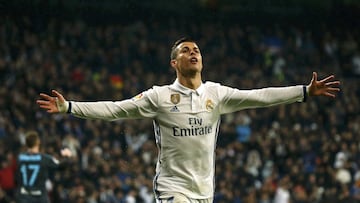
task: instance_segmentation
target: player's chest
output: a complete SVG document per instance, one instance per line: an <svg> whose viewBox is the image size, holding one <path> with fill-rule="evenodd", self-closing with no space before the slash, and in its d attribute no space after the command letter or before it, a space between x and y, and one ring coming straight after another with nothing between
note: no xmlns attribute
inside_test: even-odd
<svg viewBox="0 0 360 203"><path fill-rule="evenodd" d="M172 93L168 95L164 98L164 101L160 107L162 112L167 113L172 113L176 114L181 113L181 114L188 113L192 114L195 113L212 114L216 112L217 103L218 103L215 98L213 98L208 95L204 94L205 95L200 95L194 92L187 95L182 94L178 93Z"/></svg>

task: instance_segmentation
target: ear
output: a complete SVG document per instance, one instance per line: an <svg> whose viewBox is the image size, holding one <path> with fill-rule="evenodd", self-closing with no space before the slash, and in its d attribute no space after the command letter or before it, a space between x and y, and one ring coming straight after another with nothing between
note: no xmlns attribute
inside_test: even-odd
<svg viewBox="0 0 360 203"><path fill-rule="evenodd" d="M172 66L175 70L176 69L177 61L178 60L172 59L170 62L171 68Z"/></svg>

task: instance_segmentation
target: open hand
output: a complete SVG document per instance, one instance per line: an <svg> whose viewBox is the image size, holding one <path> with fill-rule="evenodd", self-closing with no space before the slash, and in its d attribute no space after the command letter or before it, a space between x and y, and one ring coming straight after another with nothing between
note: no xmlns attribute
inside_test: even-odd
<svg viewBox="0 0 360 203"><path fill-rule="evenodd" d="M338 86L340 85L340 81L334 80L332 80L336 77L333 75L331 75L322 80L318 81L317 78L317 73L313 71L313 75L310 83L308 86L308 92L309 96L325 96L334 98L337 96L334 94L340 91L340 89Z"/></svg>
<svg viewBox="0 0 360 203"><path fill-rule="evenodd" d="M60 93L55 90L52 90L52 92L53 96L48 95L43 93L40 93L40 96L42 99L37 100L37 105L38 103L39 107L44 109L47 110L48 113L63 113L67 112L68 108L68 103Z"/></svg>

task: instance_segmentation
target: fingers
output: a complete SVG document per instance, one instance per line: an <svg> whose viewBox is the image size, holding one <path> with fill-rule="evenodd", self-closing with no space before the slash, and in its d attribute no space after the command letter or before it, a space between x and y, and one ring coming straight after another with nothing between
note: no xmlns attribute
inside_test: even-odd
<svg viewBox="0 0 360 203"><path fill-rule="evenodd" d="M52 94L58 98L60 102L64 102L65 100L63 96L62 97L62 93L61 95L58 91L54 90L52 90Z"/></svg>
<svg viewBox="0 0 360 203"><path fill-rule="evenodd" d="M51 109L51 105L50 101L44 100L38 100L36 101L39 106L40 107L44 109Z"/></svg>
<svg viewBox="0 0 360 203"><path fill-rule="evenodd" d="M58 111L51 107L52 106L46 105L39 105L40 108L44 109L49 113L54 113L58 112Z"/></svg>
<svg viewBox="0 0 360 203"><path fill-rule="evenodd" d="M39 107L45 109L49 109L47 110L51 109L48 105L39 105Z"/></svg>
<svg viewBox="0 0 360 203"><path fill-rule="evenodd" d="M40 96L41 97L43 97L41 98L45 100L38 100L36 101L38 105L42 108L45 108L46 109L50 108L51 104L51 102L54 102L54 98L46 94L41 93Z"/></svg>
<svg viewBox="0 0 360 203"><path fill-rule="evenodd" d="M315 72L313 72L313 74L311 82L317 81L317 73Z"/></svg>
<svg viewBox="0 0 360 203"><path fill-rule="evenodd" d="M56 96L56 97L60 97L61 95L58 91L54 90L52 90L52 94Z"/></svg>
<svg viewBox="0 0 360 203"><path fill-rule="evenodd" d="M54 98L46 94L42 93L40 93L40 97L44 99L49 101L53 99Z"/></svg>
<svg viewBox="0 0 360 203"><path fill-rule="evenodd" d="M324 95L329 97L334 98L336 97L335 94L333 94L329 92L325 92Z"/></svg>
<svg viewBox="0 0 360 203"><path fill-rule="evenodd" d="M326 83L325 82L335 78L335 76L333 75L331 75L329 76L324 79L318 82Z"/></svg>
<svg viewBox="0 0 360 203"><path fill-rule="evenodd" d="M54 90L52 90L52 94L60 100L60 102L64 102L65 101L63 96L58 91ZM47 94L41 93L40 92L40 97L44 99L45 100L51 101L55 99L55 98Z"/></svg>
<svg viewBox="0 0 360 203"><path fill-rule="evenodd" d="M340 91L340 88L332 87L328 87L330 88L327 88L321 93L322 95L334 98L336 97L336 93Z"/></svg>
<svg viewBox="0 0 360 203"><path fill-rule="evenodd" d="M45 109L49 112L54 112L54 108L52 104L48 101L40 100L38 100L36 101L40 108Z"/></svg>
<svg viewBox="0 0 360 203"><path fill-rule="evenodd" d="M51 101L52 102L56 100L57 99L61 100L60 101L60 102L64 102L65 100L63 96L58 92L56 90L52 90L52 94L55 96L51 96L47 94L41 93L39 95L41 98L47 101ZM37 100L40 101L42 100Z"/></svg>
<svg viewBox="0 0 360 203"><path fill-rule="evenodd" d="M331 81L333 82L329 82L325 83L325 86L331 86L336 85L340 85L340 81Z"/></svg>
<svg viewBox="0 0 360 203"><path fill-rule="evenodd" d="M57 97L53 97L47 94L41 93L38 95L42 98L36 101L40 108L44 109L49 113L55 113L59 112L59 111L56 106L55 101L56 103L56 99L63 100L64 102L64 99L61 94L56 91L53 90L52 93Z"/></svg>
<svg viewBox="0 0 360 203"><path fill-rule="evenodd" d="M49 101L42 100L38 100L36 101L41 107L41 105L44 106L49 106Z"/></svg>
<svg viewBox="0 0 360 203"><path fill-rule="evenodd" d="M340 88L328 88L327 91L335 92L339 92L340 90Z"/></svg>

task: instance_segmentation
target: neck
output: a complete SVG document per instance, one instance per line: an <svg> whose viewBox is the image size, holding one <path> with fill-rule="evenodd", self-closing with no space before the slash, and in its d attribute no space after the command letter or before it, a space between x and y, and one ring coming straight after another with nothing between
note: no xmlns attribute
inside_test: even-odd
<svg viewBox="0 0 360 203"><path fill-rule="evenodd" d="M39 148L37 147L32 147L34 148L29 148L28 151L30 153L39 153Z"/></svg>
<svg viewBox="0 0 360 203"><path fill-rule="evenodd" d="M190 89L196 90L200 86L202 82L201 77L202 76L198 75L194 77L179 77L179 76L177 77L180 84Z"/></svg>

